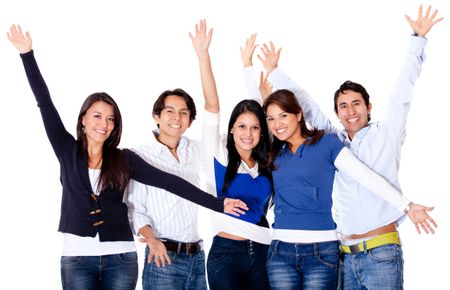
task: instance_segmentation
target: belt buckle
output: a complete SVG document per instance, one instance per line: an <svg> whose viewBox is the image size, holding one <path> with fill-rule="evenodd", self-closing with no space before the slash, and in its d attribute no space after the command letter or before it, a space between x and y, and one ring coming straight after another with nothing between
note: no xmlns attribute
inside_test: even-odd
<svg viewBox="0 0 450 290"><path fill-rule="evenodd" d="M364 250L361 250L359 246L361 244L356 244L348 246L351 253L352 254L354 254L362 252Z"/></svg>

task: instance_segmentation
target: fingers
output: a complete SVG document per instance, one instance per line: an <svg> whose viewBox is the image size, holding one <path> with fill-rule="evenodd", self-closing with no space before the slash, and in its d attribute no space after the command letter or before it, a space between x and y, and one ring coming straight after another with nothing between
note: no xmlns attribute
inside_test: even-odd
<svg viewBox="0 0 450 290"><path fill-rule="evenodd" d="M167 263L167 265L171 265L171 260L167 252L158 253L154 252L151 251L148 256L147 261L147 263L151 264L153 259L155 264L158 268L162 267L165 267Z"/></svg>
<svg viewBox="0 0 450 290"><path fill-rule="evenodd" d="M445 17L442 17L438 18L439 19L433 21L432 23L433 25L443 20L444 18Z"/></svg>
<svg viewBox="0 0 450 290"><path fill-rule="evenodd" d="M420 228L418 224L416 222L415 226L416 230L418 233L419 234L421 234Z"/></svg>
<svg viewBox="0 0 450 290"><path fill-rule="evenodd" d="M171 265L171 260L167 252L164 253L165 260L166 260L168 265Z"/></svg>
<svg viewBox="0 0 450 290"><path fill-rule="evenodd" d="M147 263L151 264L154 256L154 253L150 250L149 254L147 258ZM156 260L155 263L156 265Z"/></svg>
<svg viewBox="0 0 450 290"><path fill-rule="evenodd" d="M431 6L428 6L427 9L425 16L425 18L428 18L431 10Z"/></svg>

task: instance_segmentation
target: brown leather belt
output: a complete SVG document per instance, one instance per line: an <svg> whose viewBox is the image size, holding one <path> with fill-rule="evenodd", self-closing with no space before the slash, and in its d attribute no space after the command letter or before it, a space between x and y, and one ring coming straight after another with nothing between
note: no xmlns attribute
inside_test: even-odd
<svg viewBox="0 0 450 290"><path fill-rule="evenodd" d="M203 250L203 244L202 240L201 240L197 242L190 243L186 243L170 240L162 240L163 243L168 251L176 252L177 254L184 253L190 255L196 254Z"/></svg>

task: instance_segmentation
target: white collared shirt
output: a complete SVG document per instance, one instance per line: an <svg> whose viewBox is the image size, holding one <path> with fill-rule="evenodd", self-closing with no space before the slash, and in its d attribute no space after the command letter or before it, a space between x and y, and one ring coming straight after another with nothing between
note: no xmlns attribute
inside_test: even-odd
<svg viewBox="0 0 450 290"><path fill-rule="evenodd" d="M165 190L150 186L131 180L127 189L126 200L129 210L129 218L133 231L137 234L140 228L149 225L157 238L165 238L183 242L196 242L200 239L197 222L198 218L198 210L197 205L185 199L179 197ZM154 134L159 134L156 130L147 143L133 150L147 162L161 170L178 176L186 180L197 187L201 186L202 162L201 143L182 136L177 147L177 153L179 161L175 158L166 146L158 142Z"/></svg>

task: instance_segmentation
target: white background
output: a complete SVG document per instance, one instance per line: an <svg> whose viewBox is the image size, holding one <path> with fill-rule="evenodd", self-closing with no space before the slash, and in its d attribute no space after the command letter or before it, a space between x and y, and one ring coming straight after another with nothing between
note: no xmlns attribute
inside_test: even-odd
<svg viewBox="0 0 450 290"><path fill-rule="evenodd" d="M258 43L272 40L283 49L280 66L314 96L323 109L334 120L332 95L339 85L347 79L362 83L369 91L374 108L372 115L375 121L383 115L386 100L401 65L411 30L403 17L405 13L415 17L420 2L408 0L394 1L264 1L110 1L2 0L0 6L0 30L6 32L11 24L19 24L32 33L35 54L66 127L74 133L78 111L85 97L96 91L106 91L116 99L123 113L124 129L121 147L132 147L144 143L155 126L150 112L154 101L163 90L182 87L194 97L200 113L187 135L199 139L203 102L196 57L188 36L196 21L204 17L215 30L210 50L222 105L224 125L232 108L240 100L247 97L242 75L239 48L251 33L258 32ZM36 104L28 85L18 53L3 36L0 40L0 94L2 101L0 117L1 187L2 202L0 212L1 232L0 245L2 260L0 289L60 289L59 262L63 236L57 232L61 193L58 163L47 140ZM407 221L400 227L405 258L405 289L445 289L449 270L436 264L446 265L449 256L448 189L449 140L447 129L449 100L448 89L450 3L442 0L429 2L446 18L428 34L427 59L418 82L415 97L407 124L408 136L403 149L400 176L403 192L414 202L437 206L432 215L440 226L434 236L417 235L411 222ZM210 242L209 225L205 222L201 227L206 244ZM139 244L140 261L144 258Z"/></svg>

